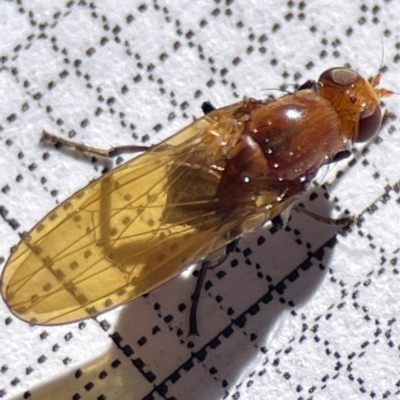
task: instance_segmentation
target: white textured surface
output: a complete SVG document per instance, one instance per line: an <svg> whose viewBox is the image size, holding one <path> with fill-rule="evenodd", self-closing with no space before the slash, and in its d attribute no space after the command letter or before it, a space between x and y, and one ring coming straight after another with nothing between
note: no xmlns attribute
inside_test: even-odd
<svg viewBox="0 0 400 400"><path fill-rule="evenodd" d="M337 230L295 213L287 230L272 234L264 229L244 238L239 245L241 251L208 277L213 286L202 297L199 313L201 337L187 338L188 310L195 279L180 277L127 306L101 316L98 321L108 321L109 329L103 329L96 321L53 327L31 327L12 316L4 303L0 303L0 399L137 399L216 400L224 398L253 400L276 399L321 399L396 398L400 395L399 261L400 194L392 188L400 179L400 137L397 117L382 128L379 142L372 143L367 152L356 154L357 162L348 168L348 160L322 173L320 178L332 183L328 202L321 191L309 208L325 214L339 214L346 209L356 215L372 205L378 210L364 215L364 222L345 236L339 235L333 248L324 244L335 236ZM387 66L382 84L399 92L400 3L395 1L247 1L76 1L0 1L0 154L0 206L9 213L0 222L0 257L7 259L10 247L18 242L18 231L27 230L58 203L98 175L108 161L93 163L82 155L69 155L38 143L42 128L66 137L71 130L76 130L76 140L100 147L132 143L132 133L140 144L145 134L149 143L157 143L201 115L201 102L208 100L220 107L247 96L264 97L268 89L316 78L327 68L347 63L364 75L374 75L382 63ZM396 95L386 101L388 111L396 113L400 101ZM270 292L274 300L266 304L259 300ZM19 225L17 232L8 222L15 220ZM243 313L242 324L231 324ZM296 270L299 276L289 281L289 275ZM317 257L308 257L323 246ZM89 123L84 129L80 123L87 119ZM183 312L178 310L181 303L187 306ZM310 268L298 268L304 261ZM387 191L388 199L378 200ZM345 172L337 181L337 171ZM279 286L269 292L268 285Z"/></svg>

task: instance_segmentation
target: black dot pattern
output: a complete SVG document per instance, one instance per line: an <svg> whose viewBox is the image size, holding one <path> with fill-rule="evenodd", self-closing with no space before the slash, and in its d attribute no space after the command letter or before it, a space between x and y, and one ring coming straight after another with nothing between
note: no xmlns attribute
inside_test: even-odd
<svg viewBox="0 0 400 400"><path fill-rule="evenodd" d="M196 278L191 270L129 304L84 322L58 326L30 326L14 317L2 301L0 305L0 399L8 399L190 399L333 399L337 398L394 399L400 395L399 358L400 177L398 157L400 142L397 113L398 96L385 99L386 112L379 136L366 148L357 147L352 156L324 169L301 201L309 209L322 215L360 216L349 228L330 226L294 211L286 227L266 227L242 238L225 263L207 275L198 310L199 337L188 336L189 311ZM202 115L201 104L207 100L218 108L250 97L279 96L333 66L350 66L364 76L373 75L381 68L383 86L399 92L398 67L400 62L399 7L395 0L347 1L261 1L208 0L193 2L130 1L106 2L75 0L61 2L14 0L0 4L0 154L0 269L22 235L63 200L116 164L112 161L40 142L41 130L88 145L104 148L125 144L152 145L168 137Z"/></svg>

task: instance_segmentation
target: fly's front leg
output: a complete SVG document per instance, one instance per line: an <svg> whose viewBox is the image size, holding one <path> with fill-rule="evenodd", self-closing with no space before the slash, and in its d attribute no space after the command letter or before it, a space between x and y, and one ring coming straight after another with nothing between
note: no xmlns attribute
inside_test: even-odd
<svg viewBox="0 0 400 400"><path fill-rule="evenodd" d="M111 158L123 154L128 153L143 152L149 150L151 146L130 145L120 146L109 149L100 149L89 146L82 143L78 143L62 138L58 137L47 132L43 130L42 134L41 141L46 141L54 143L56 145L62 145L73 148L79 151L88 153L93 154L98 156Z"/></svg>
<svg viewBox="0 0 400 400"><path fill-rule="evenodd" d="M222 256L213 261L207 260L203 261L197 279L195 290L192 296L192 303L190 313L190 326L189 335L198 335L197 322L197 310L201 292L204 282L207 271L214 269L224 263L232 252L234 251L238 243L238 239L237 239L226 245L225 252Z"/></svg>
<svg viewBox="0 0 400 400"><path fill-rule="evenodd" d="M203 103L201 107L204 114L205 115L206 115L212 111L214 111L216 109L214 105L210 102L208 101Z"/></svg>

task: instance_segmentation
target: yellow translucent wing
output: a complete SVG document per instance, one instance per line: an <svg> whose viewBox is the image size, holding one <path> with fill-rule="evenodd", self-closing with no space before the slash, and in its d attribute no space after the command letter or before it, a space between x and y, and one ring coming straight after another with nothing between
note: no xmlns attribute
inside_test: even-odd
<svg viewBox="0 0 400 400"><path fill-rule="evenodd" d="M171 138L133 160L98 179L66 200L34 227L20 243L9 259L2 276L2 295L15 314L22 319L39 324L60 324L93 316L144 294L175 276L187 265L204 257L233 239L260 225L270 216L266 210L255 214L241 207L239 211L224 209L215 196L228 153L240 135L240 124L232 120L232 114L240 104L211 113L195 122ZM270 201L266 192L266 202Z"/></svg>

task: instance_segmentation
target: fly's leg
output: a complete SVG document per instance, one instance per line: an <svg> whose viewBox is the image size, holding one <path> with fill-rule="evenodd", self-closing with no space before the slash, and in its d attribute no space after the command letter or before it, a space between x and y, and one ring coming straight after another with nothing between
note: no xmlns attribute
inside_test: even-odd
<svg viewBox="0 0 400 400"><path fill-rule="evenodd" d="M334 225L343 226L352 224L355 220L355 218L353 217L346 217L338 219L322 216L307 209L303 206L298 204L293 207L293 209L310 217L316 220L317 221L322 222L329 225Z"/></svg>
<svg viewBox="0 0 400 400"><path fill-rule="evenodd" d="M107 157L111 158L125 153L130 153L141 152L149 150L152 147L150 146L130 145L120 146L106 150L107 149L100 149L88 146L82 143L78 143L62 138L58 137L47 132L43 130L41 141L46 141L51 142L57 145L62 145L73 148L79 151L84 152L90 153L98 156Z"/></svg>
<svg viewBox="0 0 400 400"><path fill-rule="evenodd" d="M343 160L350 157L352 154L352 152L348 150L344 150L339 152L330 160L329 159L329 163L335 163L339 161Z"/></svg>
<svg viewBox="0 0 400 400"><path fill-rule="evenodd" d="M207 101L202 104L201 108L204 114L205 115L206 115L210 112L215 110L216 109L212 104L212 103Z"/></svg>
<svg viewBox="0 0 400 400"><path fill-rule="evenodd" d="M51 142L57 145L62 145L73 148L79 151L93 154L99 156L111 158L123 154L128 153L143 152L149 150L152 146L129 145L119 146L114 148L108 149L101 149L88 146L82 143L78 143L62 138L56 136L47 132L48 131L43 131L42 134L41 141L46 141ZM216 109L212 104L213 103L207 101L203 103L201 107L203 112L205 115L212 111Z"/></svg>
<svg viewBox="0 0 400 400"><path fill-rule="evenodd" d="M225 249L225 254L213 261L207 260L202 262L201 266L197 280L195 290L192 296L192 303L190 313L190 324L189 335L195 335L199 336L197 326L197 310L201 292L204 282L207 271L214 269L224 263L232 252L234 251L238 242L238 238L227 245Z"/></svg>

